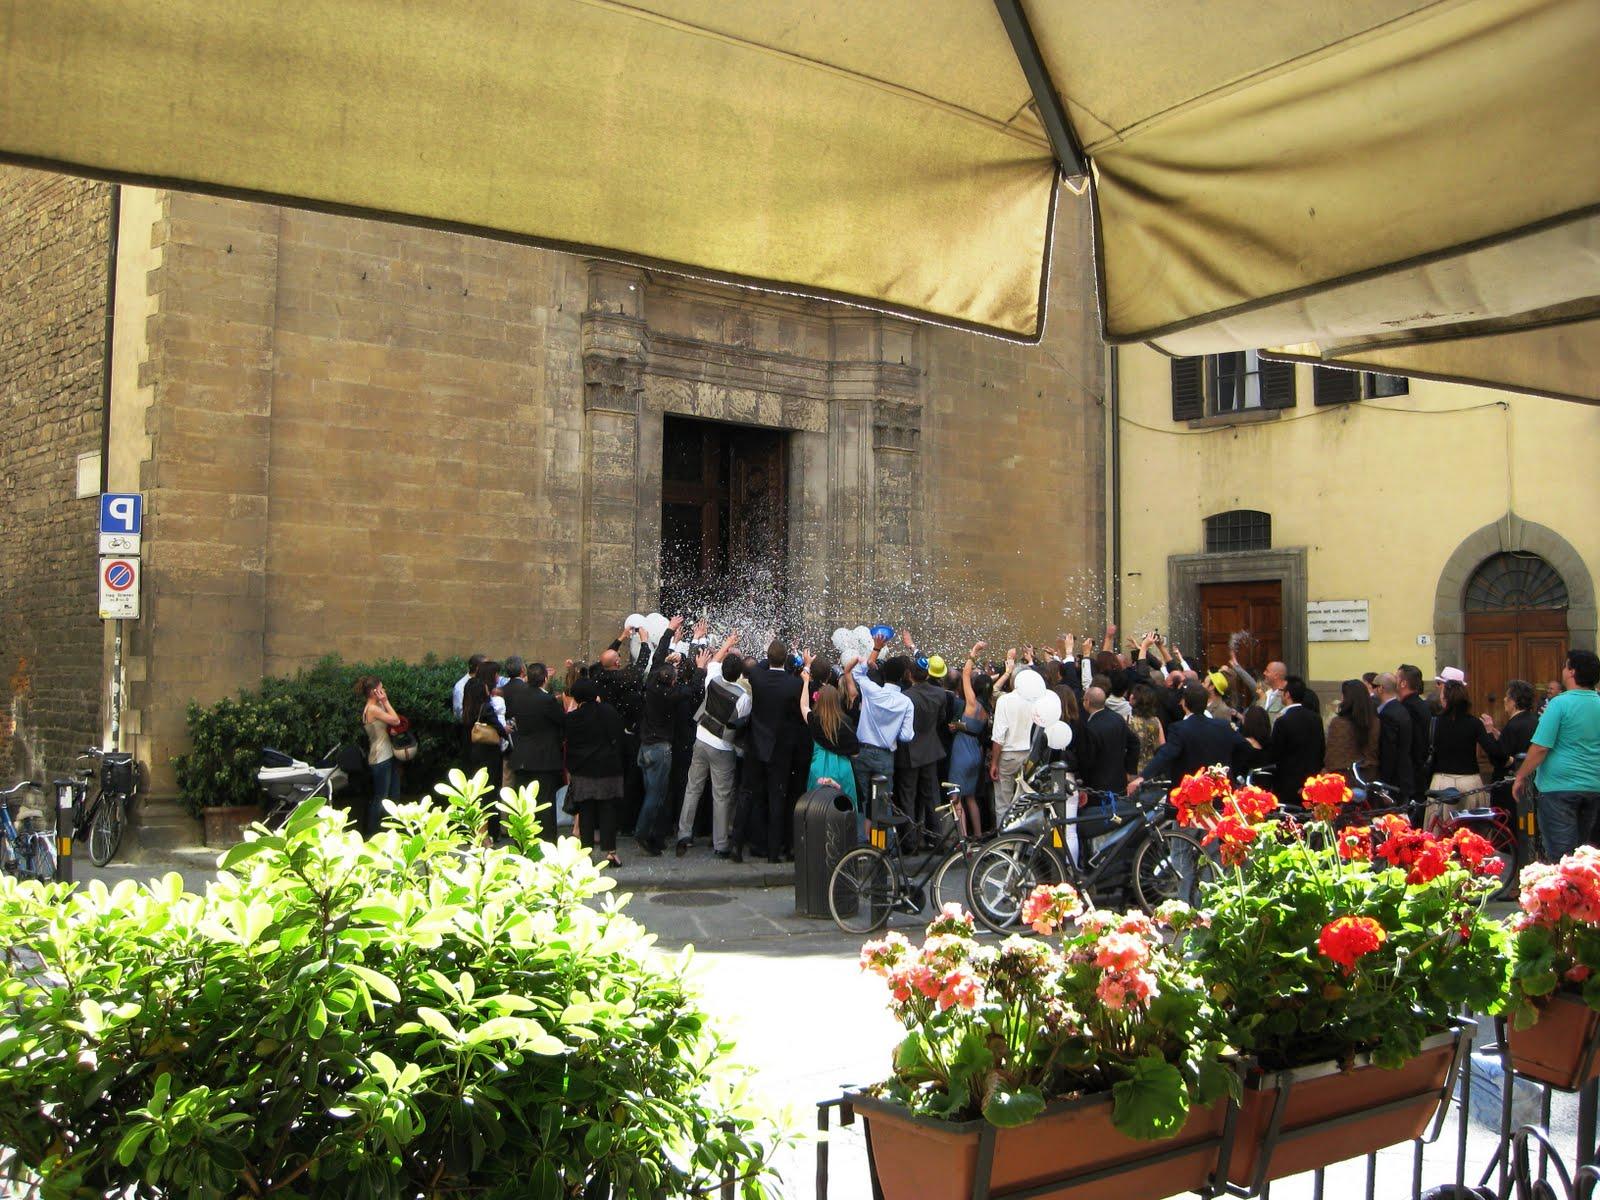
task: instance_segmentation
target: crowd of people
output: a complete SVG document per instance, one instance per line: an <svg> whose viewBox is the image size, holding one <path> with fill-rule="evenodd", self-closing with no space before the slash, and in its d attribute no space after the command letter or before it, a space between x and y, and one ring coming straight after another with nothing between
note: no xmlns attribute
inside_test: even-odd
<svg viewBox="0 0 1600 1200"><path fill-rule="evenodd" d="M775 638L752 654L736 631L713 641L706 622L674 617L663 631L627 624L594 663L564 662L559 690L546 664L474 655L454 690L451 707L461 725L463 767L515 787L537 781L541 797L572 814L574 834L619 866L619 835L627 829L644 855L688 854L702 838L719 859L792 861L793 810L800 795L822 783L835 786L864 814L875 785L928 829L946 785L956 785L958 822L969 835L991 832L1029 764L1059 760L1085 795L1129 794L1219 762L1262 777L1286 804L1297 804L1304 780L1323 771L1382 782L1420 802L1430 790L1474 791L1489 783L1535 808L1549 856L1591 839L1600 810L1600 662L1591 651L1569 651L1561 682L1540 696L1526 680L1507 684L1501 713L1474 714L1462 670L1446 666L1427 689L1422 671L1411 663L1343 682L1325 720L1318 692L1279 662L1268 662L1257 679L1232 651L1224 664L1194 664L1154 631L1119 648L1114 625L1101 638L1064 636L1052 647L1021 646L991 658L980 640L957 662L919 648L911 633L878 627L862 653L819 654ZM383 765L398 717L373 679L363 707L377 811L398 786L395 771Z"/></svg>

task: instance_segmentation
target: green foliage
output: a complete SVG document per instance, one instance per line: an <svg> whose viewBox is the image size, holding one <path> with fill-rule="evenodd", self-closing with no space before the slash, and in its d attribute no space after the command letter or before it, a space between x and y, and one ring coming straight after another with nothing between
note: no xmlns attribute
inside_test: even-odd
<svg viewBox="0 0 1600 1200"><path fill-rule="evenodd" d="M391 1198L674 1197L711 1189L729 1171L747 1198L762 1197L777 1134L745 1096L745 1080L684 982L685 959L669 960L650 949L651 937L604 894L610 887L575 840L540 844L532 789L500 801L513 849L484 850L473 839L487 785L482 774L441 789L448 806L398 805L380 835L365 843L336 811L308 801L274 834L261 827L222 858L220 874L202 897L184 892L179 878L77 889L0 878L0 1140L42 1200L108 1195L205 1200L250 1196Z"/></svg>
<svg viewBox="0 0 1600 1200"><path fill-rule="evenodd" d="M1576 996L1591 1009L1600 1010L1600 848L1582 846L1556 864L1536 863L1524 868L1520 882L1520 910L1509 922L1512 931L1511 1016L1518 1029L1534 1025L1551 996L1560 991Z"/></svg>
<svg viewBox="0 0 1600 1200"><path fill-rule="evenodd" d="M1129 1137L1160 1140L1182 1130L1192 1105L1209 1106L1236 1084L1219 1031L1221 1021L1199 982L1149 917L1091 912L1076 926L1062 921L1082 911L1077 897L1067 885L1036 891L1038 931L1062 929L1060 948L1014 936L996 947L979 946L971 936L971 918L952 906L931 924L921 948L895 933L862 947L862 967L884 977L892 1011L908 1030L894 1057L894 1075L875 1090L920 1115L949 1120L983 1118L997 1127L1019 1127L1035 1119L1052 1100L1083 1094L1109 1094L1115 1126ZM1161 921L1179 927L1188 913L1173 905L1162 912Z"/></svg>
<svg viewBox="0 0 1600 1200"><path fill-rule="evenodd" d="M1483 911L1497 884L1451 857L1451 844L1410 829L1401 818L1384 818L1390 827L1335 832L1325 823L1259 823L1247 856L1203 889L1202 904L1210 926L1191 931L1189 951L1197 969L1229 1018L1228 1040L1272 1070L1371 1052L1380 1065L1398 1067L1467 1005L1479 1012L1496 1011L1503 1003L1507 975L1505 931ZM1348 963L1339 961L1341 943L1334 922L1353 917L1381 936ZM1429 858L1423 870L1388 864L1382 853L1399 839Z"/></svg>
<svg viewBox="0 0 1600 1200"><path fill-rule="evenodd" d="M437 660L430 655L417 665L395 660L347 664L332 655L293 676L265 678L259 688L203 708L191 702L186 713L191 749L174 760L180 794L185 805L196 815L202 807L253 804L260 798L255 779L261 747L269 746L307 761L316 761L336 744L352 743L366 750L360 719L363 703L354 686L366 674L380 677L397 712L409 719L419 742L419 755L404 767L408 793L426 793L460 757L460 730L451 710L451 691L467 667L462 659Z"/></svg>

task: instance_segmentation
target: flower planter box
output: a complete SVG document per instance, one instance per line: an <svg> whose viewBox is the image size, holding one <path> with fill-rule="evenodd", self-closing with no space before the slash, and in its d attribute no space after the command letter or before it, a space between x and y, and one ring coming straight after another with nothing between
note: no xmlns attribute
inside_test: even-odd
<svg viewBox="0 0 1600 1200"><path fill-rule="evenodd" d="M203 825L203 843L208 847L223 848L231 846L243 840L243 831L262 817L262 809L258 804L237 806L214 806L201 809Z"/></svg>
<svg viewBox="0 0 1600 1200"><path fill-rule="evenodd" d="M1586 1083L1600 1076L1600 1054L1596 1053L1600 1040L1600 1014L1591 1009L1575 994L1557 992L1551 996L1541 1009L1538 1021L1526 1029L1516 1030L1507 1022L1506 1037L1512 1070L1521 1077L1546 1083L1562 1091L1577 1091Z"/></svg>
<svg viewBox="0 0 1600 1200"><path fill-rule="evenodd" d="M1160 1200L1183 1192L1203 1190L1217 1168L1227 1108L1225 1101L1191 1112L1183 1129L1171 1139L1139 1142L1120 1133L1111 1122L1111 1097L1102 1095L1051 1104L1037 1120L1016 1128L998 1129L983 1120L948 1122L915 1116L899 1105L854 1091L844 1099L864 1119L871 1161L884 1200L969 1200L1026 1189L1031 1200Z"/></svg>
<svg viewBox="0 0 1600 1200"><path fill-rule="evenodd" d="M1358 1055L1348 1070L1332 1060L1279 1073L1247 1068L1226 1172L1229 1182L1254 1194L1270 1181L1322 1167L1425 1135L1434 1136L1475 1025L1465 1023L1424 1040L1421 1053L1396 1070L1374 1066L1369 1055Z"/></svg>

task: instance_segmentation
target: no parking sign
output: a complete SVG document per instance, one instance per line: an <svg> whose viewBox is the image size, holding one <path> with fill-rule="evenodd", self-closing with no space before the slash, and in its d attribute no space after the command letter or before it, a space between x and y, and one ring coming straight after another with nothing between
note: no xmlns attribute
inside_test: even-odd
<svg viewBox="0 0 1600 1200"><path fill-rule="evenodd" d="M139 618L139 559L131 557L108 557L100 558L99 591L99 616L103 619L124 620Z"/></svg>

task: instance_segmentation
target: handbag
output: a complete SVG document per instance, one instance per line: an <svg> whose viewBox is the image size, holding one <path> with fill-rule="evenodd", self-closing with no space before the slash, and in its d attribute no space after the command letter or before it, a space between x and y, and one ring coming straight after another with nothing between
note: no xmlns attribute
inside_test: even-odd
<svg viewBox="0 0 1600 1200"><path fill-rule="evenodd" d="M486 704L480 706L477 718L471 728L470 735L470 743L476 745L492 745L499 747L501 740L500 732L494 726L482 720L482 711Z"/></svg>

